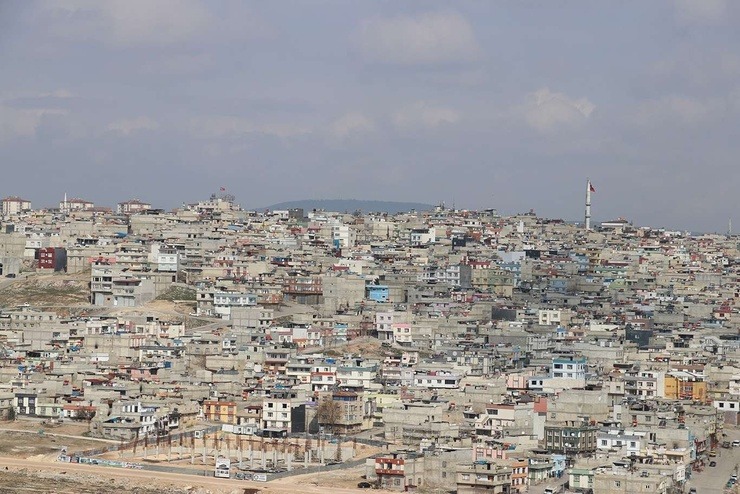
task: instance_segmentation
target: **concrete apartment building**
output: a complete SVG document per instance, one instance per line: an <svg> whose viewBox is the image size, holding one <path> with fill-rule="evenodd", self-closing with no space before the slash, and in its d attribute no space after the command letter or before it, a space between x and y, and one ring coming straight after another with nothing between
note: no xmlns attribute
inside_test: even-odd
<svg viewBox="0 0 740 494"><path fill-rule="evenodd" d="M2 199L1 204L3 217L7 217L16 216L31 211L31 201L15 196L9 196Z"/></svg>

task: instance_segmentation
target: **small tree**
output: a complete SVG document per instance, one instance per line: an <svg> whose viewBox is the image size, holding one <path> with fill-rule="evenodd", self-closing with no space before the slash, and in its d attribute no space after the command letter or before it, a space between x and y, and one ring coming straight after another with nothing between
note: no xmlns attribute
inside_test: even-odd
<svg viewBox="0 0 740 494"><path fill-rule="evenodd" d="M8 411L7 416L7 420L10 421L15 421L16 419L16 412L15 407L11 405Z"/></svg>

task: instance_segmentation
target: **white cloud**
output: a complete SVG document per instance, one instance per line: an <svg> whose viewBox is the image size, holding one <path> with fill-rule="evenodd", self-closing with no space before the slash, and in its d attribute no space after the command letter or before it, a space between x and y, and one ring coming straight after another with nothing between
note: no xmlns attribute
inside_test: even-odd
<svg viewBox="0 0 740 494"><path fill-rule="evenodd" d="M451 108L439 106L433 106L423 102L418 102L400 109L392 115L392 121L395 127L402 130L411 130L421 128L433 128L447 124L455 124L460 121L461 116L459 112Z"/></svg>
<svg viewBox="0 0 740 494"><path fill-rule="evenodd" d="M310 133L310 128L297 124L275 123L258 123L241 117L231 116L204 116L192 118L190 122L190 131L197 137L210 138L237 137L250 134L262 134L285 138L298 136Z"/></svg>
<svg viewBox="0 0 740 494"><path fill-rule="evenodd" d="M450 63L469 61L477 57L479 50L472 28L466 19L457 13L446 13L439 12L423 14L415 17L405 16L371 19L362 23L357 38L357 44L363 56L370 61L404 65Z"/></svg>
<svg viewBox="0 0 740 494"><path fill-rule="evenodd" d="M8 141L18 138L27 138L36 136L37 132L45 117L56 115L67 115L67 111L56 108L45 108L21 109L5 106L0 103L0 142Z"/></svg>
<svg viewBox="0 0 740 494"><path fill-rule="evenodd" d="M127 136L135 132L142 131L151 131L159 129L160 125L159 123L148 117L144 116L140 116L132 119L126 119L113 122L107 126L106 130L122 134Z"/></svg>
<svg viewBox="0 0 740 494"><path fill-rule="evenodd" d="M724 19L727 9L727 4L726 0L675 0L676 15L681 23L714 23Z"/></svg>
<svg viewBox="0 0 740 494"><path fill-rule="evenodd" d="M585 98L573 99L562 93L551 92L548 88L544 88L528 95L523 111L524 119L530 127L542 132L550 131L563 126L571 126L580 124L588 119L595 109L595 105Z"/></svg>
<svg viewBox="0 0 740 494"><path fill-rule="evenodd" d="M371 119L360 113L348 113L332 122L329 128L329 132L332 137L343 139L355 135L374 131L376 127L374 123Z"/></svg>
<svg viewBox="0 0 740 494"><path fill-rule="evenodd" d="M108 44L120 47L139 45L161 45L178 44L203 31L213 18L203 4L195 0L68 0L64 2L48 1L42 5L42 15L51 17L43 20L49 23L49 30L56 35L73 39L92 39Z"/></svg>

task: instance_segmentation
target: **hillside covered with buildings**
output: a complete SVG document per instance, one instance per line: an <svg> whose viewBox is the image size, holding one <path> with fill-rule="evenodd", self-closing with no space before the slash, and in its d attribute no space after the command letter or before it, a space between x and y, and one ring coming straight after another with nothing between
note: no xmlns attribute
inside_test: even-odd
<svg viewBox="0 0 740 494"><path fill-rule="evenodd" d="M136 199L107 208L80 199L64 200L54 209L33 209L30 202L15 196L3 199L0 244L0 415L8 420L81 422L88 425L89 436L118 442L132 457L168 450L172 460L196 449L224 476L267 480L332 464L333 468L365 466L357 482L397 491L487 493L541 492L547 486L577 492L687 492L693 479L718 459L740 419L740 254L736 235L700 235L635 226L622 219L588 228L531 214L503 217L494 210L470 211L444 209L393 214L294 210L243 211L230 197L215 196L168 212Z"/></svg>

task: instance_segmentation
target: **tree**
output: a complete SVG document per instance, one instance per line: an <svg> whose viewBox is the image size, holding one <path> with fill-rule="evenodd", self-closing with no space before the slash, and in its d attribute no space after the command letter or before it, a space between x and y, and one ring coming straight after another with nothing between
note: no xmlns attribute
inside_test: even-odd
<svg viewBox="0 0 740 494"><path fill-rule="evenodd" d="M337 425L341 417L341 405L329 396L321 400L318 407L317 416L319 424L328 428L333 432L335 424Z"/></svg>
<svg viewBox="0 0 740 494"><path fill-rule="evenodd" d="M16 419L16 412L15 407L11 405L8 411L7 416L7 420L10 421L15 421Z"/></svg>

